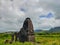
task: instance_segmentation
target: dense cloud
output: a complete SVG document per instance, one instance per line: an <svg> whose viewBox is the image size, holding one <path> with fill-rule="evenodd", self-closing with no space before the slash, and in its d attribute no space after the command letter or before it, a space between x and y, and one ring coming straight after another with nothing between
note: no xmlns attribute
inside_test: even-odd
<svg viewBox="0 0 60 45"><path fill-rule="evenodd" d="M22 27L23 22L25 20L26 17L30 17L31 18L34 26L34 29L49 29L53 27L57 27L57 26L60 26L59 22L60 22L60 0L0 0L0 29L1 31L8 31L8 30L11 30L12 31L13 30L14 31L14 30L19 30ZM50 15L49 13L51 13ZM48 15L49 14L49 15Z"/></svg>

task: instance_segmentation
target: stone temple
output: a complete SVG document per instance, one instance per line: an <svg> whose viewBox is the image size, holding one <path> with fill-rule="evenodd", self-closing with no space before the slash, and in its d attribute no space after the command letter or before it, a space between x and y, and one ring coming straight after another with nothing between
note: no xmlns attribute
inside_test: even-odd
<svg viewBox="0 0 60 45"><path fill-rule="evenodd" d="M24 22L22 27L18 33L14 33L12 36L12 40L11 38L12 42L13 40L23 42L27 42L25 41L30 42L35 42L34 30L32 22L30 18L26 18ZM15 35L15 39L14 37Z"/></svg>

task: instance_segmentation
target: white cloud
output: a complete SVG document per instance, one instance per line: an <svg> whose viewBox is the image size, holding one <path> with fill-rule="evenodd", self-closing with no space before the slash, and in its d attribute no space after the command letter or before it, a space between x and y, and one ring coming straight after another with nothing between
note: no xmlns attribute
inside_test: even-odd
<svg viewBox="0 0 60 45"><path fill-rule="evenodd" d="M43 12L44 11L43 8L39 8L34 11L36 12Z"/></svg>
<svg viewBox="0 0 60 45"><path fill-rule="evenodd" d="M56 3L56 0L48 0L50 1L46 0L11 0L13 1L9 0L0 0L0 30L18 30L22 27L23 21L24 21L26 17L30 17L32 20L34 27L34 29L48 29L52 27L60 26L59 21L60 23L60 12L59 14L60 10L60 1L58 0L57 1ZM55 17L49 18L41 18L38 16L44 15L48 15L46 14L50 12L52 12L54 16ZM22 11L21 8L25 9Z"/></svg>
<svg viewBox="0 0 60 45"><path fill-rule="evenodd" d="M56 27L60 27L60 19L56 19L55 21L55 25L54 26Z"/></svg>

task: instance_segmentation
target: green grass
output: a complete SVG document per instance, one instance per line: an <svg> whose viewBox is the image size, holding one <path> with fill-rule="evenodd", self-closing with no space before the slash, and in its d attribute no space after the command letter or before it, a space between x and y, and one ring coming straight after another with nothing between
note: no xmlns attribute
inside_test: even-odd
<svg viewBox="0 0 60 45"><path fill-rule="evenodd" d="M39 44L37 43L33 44L35 43L30 42L26 42L24 43L20 42L16 41L18 42L13 42L12 44L6 43L8 44L4 44L4 42L6 39L10 40L11 38L11 34L2 33L1 35L0 33L0 45L60 45L60 33L57 33L45 34L42 33L41 35L37 33L36 35L35 33L35 38L36 42L41 42Z"/></svg>

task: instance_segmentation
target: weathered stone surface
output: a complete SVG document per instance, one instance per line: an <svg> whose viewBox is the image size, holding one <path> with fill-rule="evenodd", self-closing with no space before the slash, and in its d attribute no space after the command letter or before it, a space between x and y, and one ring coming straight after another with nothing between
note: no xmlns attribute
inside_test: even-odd
<svg viewBox="0 0 60 45"><path fill-rule="evenodd" d="M30 18L26 18L23 24L23 26L18 33L16 33L13 35L12 36L12 42L14 39L14 35L16 36L15 41L26 42L24 41L34 42L35 40L34 31L32 22Z"/></svg>

